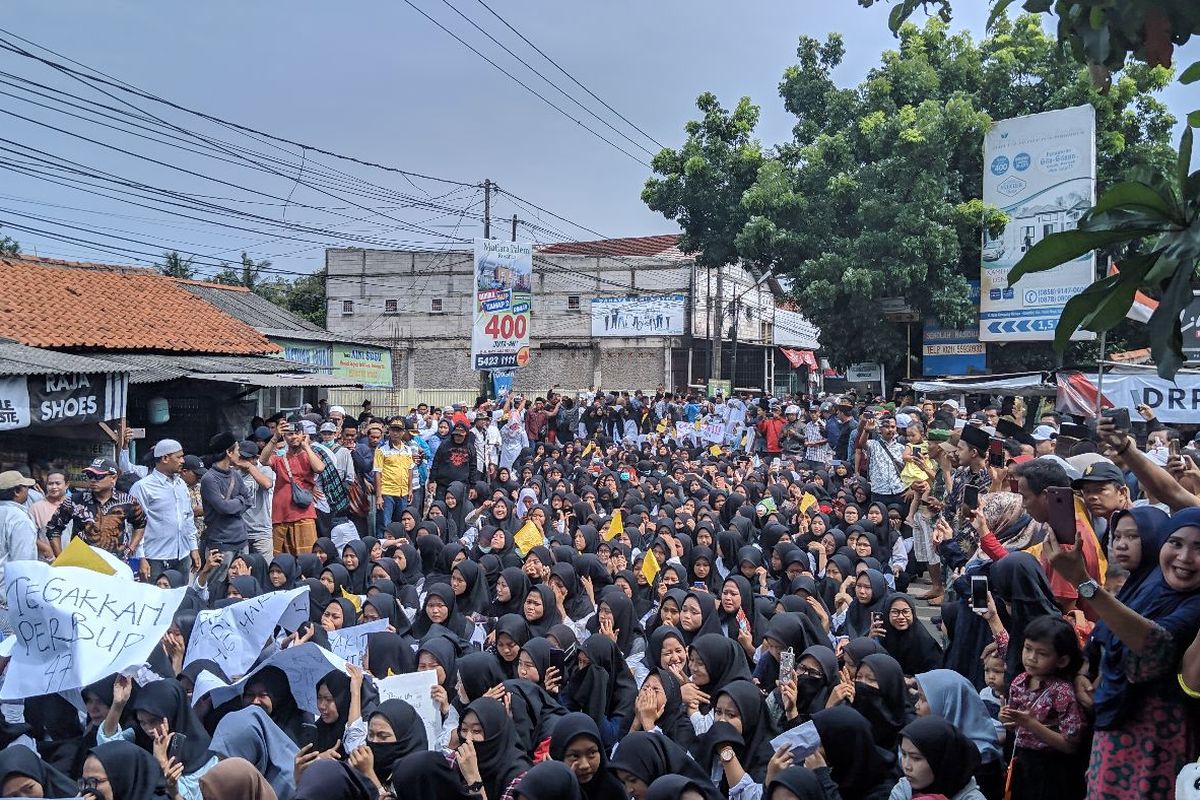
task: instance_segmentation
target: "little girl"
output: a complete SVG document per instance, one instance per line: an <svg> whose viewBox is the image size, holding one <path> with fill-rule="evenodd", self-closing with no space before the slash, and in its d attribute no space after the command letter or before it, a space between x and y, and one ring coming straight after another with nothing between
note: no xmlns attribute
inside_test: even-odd
<svg viewBox="0 0 1200 800"><path fill-rule="evenodd" d="M1015 747L1010 769L1010 795L1013 800L1075 800L1084 796L1083 760L1071 756L1078 751L1086 726L1084 714L1075 697L1073 679L1082 663L1082 655L1073 626L1063 618L1047 615L1035 619L1026 626L1022 657L1023 672L1010 683L1007 705L1000 710L1000 722L1015 729ZM988 620L996 641L998 658L1006 660L1009 635L993 611Z"/></svg>

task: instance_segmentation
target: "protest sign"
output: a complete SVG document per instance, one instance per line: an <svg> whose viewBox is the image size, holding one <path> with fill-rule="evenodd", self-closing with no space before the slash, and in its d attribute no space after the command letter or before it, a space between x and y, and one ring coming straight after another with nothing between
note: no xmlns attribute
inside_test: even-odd
<svg viewBox="0 0 1200 800"><path fill-rule="evenodd" d="M727 428L726 421L719 419L711 419L703 424L700 430L700 436L704 441L717 444L721 443L725 440Z"/></svg>
<svg viewBox="0 0 1200 800"><path fill-rule="evenodd" d="M388 630L388 620L380 619L358 625L329 632L328 637L331 651L340 658L357 666L362 667L362 660L367 644L367 638L369 634Z"/></svg>
<svg viewBox="0 0 1200 800"><path fill-rule="evenodd" d="M223 609L201 611L198 615L187 645L185 665L201 659L213 660L231 677L241 675L252 666L284 613L299 595L308 595L308 586L291 590L273 592L235 603Z"/></svg>
<svg viewBox="0 0 1200 800"><path fill-rule="evenodd" d="M294 633L305 623L309 621L310 607L310 592L303 592L295 597L279 619L278 626L289 633Z"/></svg>
<svg viewBox="0 0 1200 800"><path fill-rule="evenodd" d="M195 680L191 697L191 703L192 707L215 689L228 688L228 685L218 676L207 670L201 670Z"/></svg>
<svg viewBox="0 0 1200 800"><path fill-rule="evenodd" d="M186 588L166 590L77 567L53 567L37 561L14 561L5 566L6 597L15 643L0 695L0 699L18 699L80 688L104 677L142 665L170 626L173 616L183 599Z"/></svg>
<svg viewBox="0 0 1200 800"><path fill-rule="evenodd" d="M429 749L436 750L438 738L442 725L441 714L431 697L431 688L437 684L437 670L425 670L406 674L390 676L376 682L380 703L390 699L399 699L409 704L423 721L425 726Z"/></svg>
<svg viewBox="0 0 1200 800"><path fill-rule="evenodd" d="M283 671L287 678L298 707L302 710L317 715L316 694L316 683L332 670L345 671L345 661L315 643L309 642L278 651L246 676L231 685L213 686L211 692L214 706L218 706L232 698L241 695L246 684L253 679L255 673L269 666L273 666Z"/></svg>

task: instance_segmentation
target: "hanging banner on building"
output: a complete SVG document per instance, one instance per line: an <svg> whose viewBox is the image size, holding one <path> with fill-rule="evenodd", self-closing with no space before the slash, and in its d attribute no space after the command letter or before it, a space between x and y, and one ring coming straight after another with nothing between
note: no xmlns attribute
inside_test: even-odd
<svg viewBox="0 0 1200 800"><path fill-rule="evenodd" d="M91 374L71 373L69 374L25 376L0 379L0 430L11 430L29 427L43 427L92 424L125 417L128 388L128 375L124 373Z"/></svg>
<svg viewBox="0 0 1200 800"><path fill-rule="evenodd" d="M1093 252L1047 271L1026 275L1014 286L1008 283L1008 272L1030 248L1050 234L1076 229L1079 218L1094 205L1096 171L1095 110L1087 105L995 122L984 141L983 201L1004 211L1010 220L999 237L984 236L982 251L979 339L983 341L1051 341L1065 303L1092 283L1095 273ZM1094 333L1079 330L1072 339L1094 339Z"/></svg>
<svg viewBox="0 0 1200 800"><path fill-rule="evenodd" d="M345 378L362 383L365 388L393 388L391 350L363 345L336 344L332 345L332 374L337 377Z"/></svg>
<svg viewBox="0 0 1200 800"><path fill-rule="evenodd" d="M1164 380L1148 369L1145 373L1131 374L1105 373L1103 381L1103 393L1104 407L1127 408L1133 420L1141 419L1136 406L1144 404L1150 407L1157 419L1166 424L1194 424L1200 417L1200 374L1180 372L1176 374L1174 382ZM1058 389L1056 406L1060 411L1092 417L1095 413L1097 375L1093 374L1058 372L1057 377Z"/></svg>
<svg viewBox="0 0 1200 800"><path fill-rule="evenodd" d="M491 372L494 395L498 401L505 401L511 391L514 379L514 372L510 370L495 370Z"/></svg>
<svg viewBox="0 0 1200 800"><path fill-rule="evenodd" d="M685 334L685 295L677 294L592 298L591 303L591 336L596 337L636 337L681 336Z"/></svg>
<svg viewBox="0 0 1200 800"><path fill-rule="evenodd" d="M475 238L474 249L475 279L475 302L472 333L472 366L476 370L511 369L529 363L529 332L532 291L532 244Z"/></svg>
<svg viewBox="0 0 1200 800"><path fill-rule="evenodd" d="M818 364L815 355L812 351L792 348L779 347L780 352L784 355L791 367L795 369L805 366L812 370L817 370Z"/></svg>

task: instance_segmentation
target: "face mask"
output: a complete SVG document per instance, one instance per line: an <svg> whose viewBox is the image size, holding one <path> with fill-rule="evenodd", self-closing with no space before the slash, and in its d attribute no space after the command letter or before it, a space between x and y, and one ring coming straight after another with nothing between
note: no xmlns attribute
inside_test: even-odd
<svg viewBox="0 0 1200 800"><path fill-rule="evenodd" d="M630 478L630 473L626 472L621 472L619 476L621 481L628 481Z"/></svg>
<svg viewBox="0 0 1200 800"><path fill-rule="evenodd" d="M388 784L391 778L393 763L404 755L402 749L403 745L398 742L368 742L367 744L373 754L375 774L384 785Z"/></svg>
<svg viewBox="0 0 1200 800"><path fill-rule="evenodd" d="M807 709L820 691L825 685L824 677L812 675L802 675L798 674L795 679L796 685L796 704L798 709Z"/></svg>

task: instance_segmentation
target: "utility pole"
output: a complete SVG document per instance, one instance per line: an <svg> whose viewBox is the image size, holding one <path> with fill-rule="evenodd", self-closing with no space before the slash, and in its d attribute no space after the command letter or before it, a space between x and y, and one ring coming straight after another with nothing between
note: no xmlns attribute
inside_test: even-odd
<svg viewBox="0 0 1200 800"><path fill-rule="evenodd" d="M483 238L490 239L491 213L491 194L494 186L490 179L485 179L483 186L484 190L484 231Z"/></svg>
<svg viewBox="0 0 1200 800"><path fill-rule="evenodd" d="M517 237L518 217L514 212L512 219L512 236L511 240L516 243Z"/></svg>
<svg viewBox="0 0 1200 800"><path fill-rule="evenodd" d="M719 381L723 378L722 357L723 326L724 310L723 285L723 267L719 267L716 272L716 300L712 308L713 319L711 344L712 350L712 369L710 373L710 379Z"/></svg>

